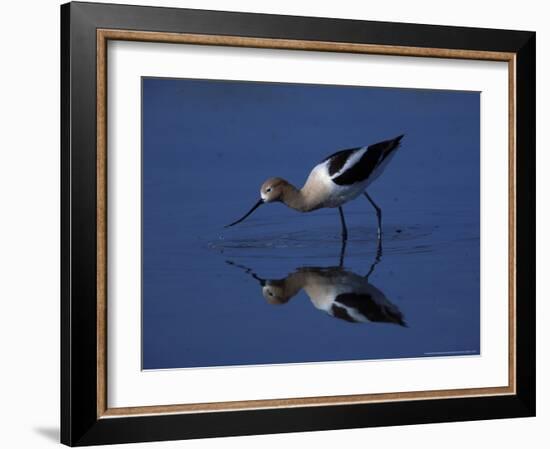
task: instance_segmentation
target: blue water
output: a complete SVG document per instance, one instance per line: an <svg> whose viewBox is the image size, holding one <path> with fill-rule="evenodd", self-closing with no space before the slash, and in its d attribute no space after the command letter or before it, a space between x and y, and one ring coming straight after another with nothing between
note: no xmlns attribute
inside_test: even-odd
<svg viewBox="0 0 550 449"><path fill-rule="evenodd" d="M466 355L480 354L480 241L479 93L472 92L143 78L143 369L148 369ZM341 261L340 219L336 208L301 214L276 203L262 206L244 222L227 230L223 227L241 216L258 200L260 184L270 176L280 176L301 187L313 165L338 149L367 145L405 133L401 148L380 178L369 189L369 193L382 208L384 237L381 257L377 258L376 215L364 196L344 206L350 236ZM385 307L401 314L406 327L387 320L356 322L332 316L317 306L303 288L277 305L266 299L266 288L278 288L299 276L306 276L310 289L332 283L351 291L379 291L386 299Z"/></svg>

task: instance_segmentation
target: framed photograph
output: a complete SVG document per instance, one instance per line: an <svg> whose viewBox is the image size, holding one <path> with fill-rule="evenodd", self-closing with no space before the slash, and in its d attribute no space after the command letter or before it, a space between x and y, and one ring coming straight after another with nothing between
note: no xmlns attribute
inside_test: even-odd
<svg viewBox="0 0 550 449"><path fill-rule="evenodd" d="M61 440L71 446L535 416L535 33L531 32L71 2L61 7L62 159Z"/></svg>

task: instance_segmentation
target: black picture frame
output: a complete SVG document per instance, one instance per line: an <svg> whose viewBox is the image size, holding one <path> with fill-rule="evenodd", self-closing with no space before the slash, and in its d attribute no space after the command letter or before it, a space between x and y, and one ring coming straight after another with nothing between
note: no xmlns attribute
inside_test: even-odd
<svg viewBox="0 0 550 449"><path fill-rule="evenodd" d="M535 33L531 32L319 18L87 3L78 2L61 5L61 442L71 446L306 431L535 416L535 118ZM98 416L97 325L97 191L97 111L96 70L98 29L112 29L236 36L282 39L501 52L510 52L516 55L516 261L516 395L394 401L362 404L314 406L107 418Z"/></svg>

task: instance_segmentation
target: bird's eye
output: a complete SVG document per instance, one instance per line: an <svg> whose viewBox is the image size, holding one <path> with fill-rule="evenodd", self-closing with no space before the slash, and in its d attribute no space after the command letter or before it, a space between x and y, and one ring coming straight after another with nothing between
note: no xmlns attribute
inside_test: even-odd
<svg viewBox="0 0 550 449"><path fill-rule="evenodd" d="M267 188L266 191L267 193L271 192L272 189L271 188Z"/></svg>
<svg viewBox="0 0 550 449"><path fill-rule="evenodd" d="M272 292L270 291L268 291L269 296L274 296Z"/></svg>

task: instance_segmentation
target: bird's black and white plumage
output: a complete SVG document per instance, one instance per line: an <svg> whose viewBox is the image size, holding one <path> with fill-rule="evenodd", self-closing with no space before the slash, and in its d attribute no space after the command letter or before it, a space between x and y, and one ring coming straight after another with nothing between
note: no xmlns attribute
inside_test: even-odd
<svg viewBox="0 0 550 449"><path fill-rule="evenodd" d="M400 144L403 134L395 138L376 143L369 146L341 150L329 156L313 168L302 190L305 194L314 199L315 208L328 207L338 207L360 195L372 182L378 178L392 158Z"/></svg>
<svg viewBox="0 0 550 449"><path fill-rule="evenodd" d="M343 150L337 152L326 158L323 162L328 161L328 172L333 182L338 185L350 185L366 181L370 183L380 175L384 168L391 159L399 145L403 135L396 137L396 138L384 141L365 147L361 147Z"/></svg>
<svg viewBox="0 0 550 449"><path fill-rule="evenodd" d="M348 292L337 295L334 299L330 309L326 311L333 316L349 322L381 322L392 323L407 327L402 314L398 308L393 304L389 302L379 290L370 283L368 291L356 292Z"/></svg>
<svg viewBox="0 0 550 449"><path fill-rule="evenodd" d="M267 280L262 282L262 292L267 301L273 304L285 304L301 290L305 291L315 308L324 312L336 318L353 323L375 322L396 324L403 327L407 327L403 315L397 306L388 300L384 293L369 282L367 278L346 270L340 267L319 268L315 267L302 267L281 280Z"/></svg>
<svg viewBox="0 0 550 449"><path fill-rule="evenodd" d="M347 240L347 230L342 205L356 198L363 193L375 209L377 215L379 248L381 248L381 224L382 216L381 209L366 192L366 188L381 174L395 153L404 135L395 138L379 142L368 146L349 149L339 151L326 158L312 169L305 183L301 189L297 188L283 178L275 177L267 179L260 188L260 198L252 208L242 217L226 226L231 227L243 221L262 205L275 202L281 202L291 208L301 212L309 212L322 208L338 208L342 227L342 239Z"/></svg>

